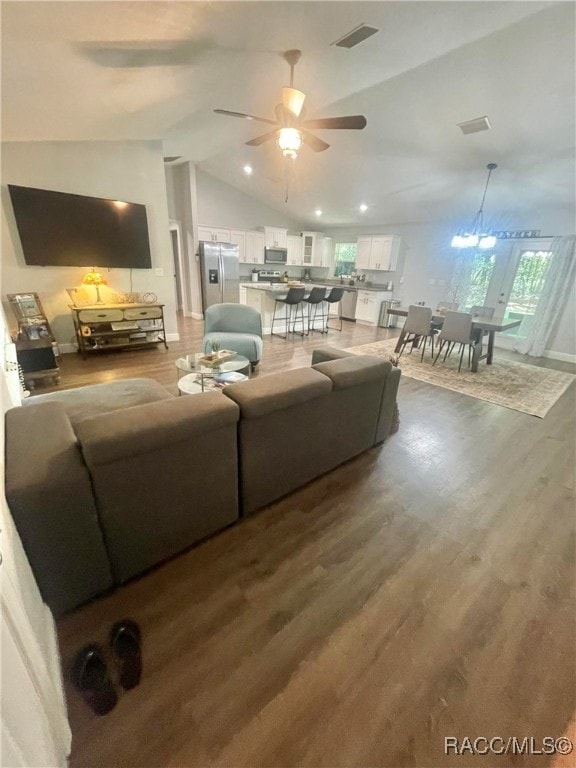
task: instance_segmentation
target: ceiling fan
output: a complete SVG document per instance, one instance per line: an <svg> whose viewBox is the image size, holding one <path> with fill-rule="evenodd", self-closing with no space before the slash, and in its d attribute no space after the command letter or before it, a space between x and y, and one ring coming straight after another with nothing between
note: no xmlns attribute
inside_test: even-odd
<svg viewBox="0 0 576 768"><path fill-rule="evenodd" d="M245 143L249 146L258 146L275 138L285 157L295 159L303 143L317 153L328 149L330 145L310 132L310 129L346 129L361 130L367 125L366 117L359 115L304 120L303 106L306 97L303 92L294 88L294 68L301 57L301 50L289 50L282 55L290 67L290 86L282 87L282 103L275 106L275 120L227 110L215 109L215 113L266 123L275 126L274 129Z"/></svg>

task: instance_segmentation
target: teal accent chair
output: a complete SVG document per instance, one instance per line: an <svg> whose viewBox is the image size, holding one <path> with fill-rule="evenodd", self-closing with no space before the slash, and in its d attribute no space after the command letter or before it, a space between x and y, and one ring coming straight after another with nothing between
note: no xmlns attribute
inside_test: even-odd
<svg viewBox="0 0 576 768"><path fill-rule="evenodd" d="M220 348L233 350L249 359L253 371L260 360L263 351L262 326L260 313L252 307L234 303L222 303L209 306L205 311L205 334L203 338L204 353L212 352L211 341L218 341Z"/></svg>

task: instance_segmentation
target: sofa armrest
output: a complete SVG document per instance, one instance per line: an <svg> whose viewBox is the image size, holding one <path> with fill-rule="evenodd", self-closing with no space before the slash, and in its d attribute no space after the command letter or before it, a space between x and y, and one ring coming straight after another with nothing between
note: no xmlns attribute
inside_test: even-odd
<svg viewBox="0 0 576 768"><path fill-rule="evenodd" d="M88 466L107 464L160 449L188 440L192 437L208 433L237 422L239 418L239 407L226 398L219 397L214 391L149 403L84 419L76 425L76 433Z"/></svg>
<svg viewBox="0 0 576 768"><path fill-rule="evenodd" d="M6 414L6 498L31 566L44 599L56 615L68 611L112 586L111 569L105 548L88 471L82 459L77 440L62 404L53 401L11 409Z"/></svg>
<svg viewBox="0 0 576 768"><path fill-rule="evenodd" d="M343 389L379 379L384 380L392 369L391 363L372 356L364 355L352 355L313 365L313 369L330 378L335 390Z"/></svg>
<svg viewBox="0 0 576 768"><path fill-rule="evenodd" d="M397 398L397 394L401 376L401 369L397 367L393 367L387 376L381 405L376 436L376 445L382 442L389 436L394 415Z"/></svg>
<svg viewBox="0 0 576 768"><path fill-rule="evenodd" d="M326 345L328 346L320 347L313 349L311 365L314 366L319 363L350 357L355 357L354 353L349 352L338 348Z"/></svg>

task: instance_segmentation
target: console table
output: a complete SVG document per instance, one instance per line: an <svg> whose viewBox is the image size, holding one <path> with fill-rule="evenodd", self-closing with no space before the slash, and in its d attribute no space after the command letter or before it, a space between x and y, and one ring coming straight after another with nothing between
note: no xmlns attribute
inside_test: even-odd
<svg viewBox="0 0 576 768"><path fill-rule="evenodd" d="M168 350L164 325L163 304L97 304L84 307L69 306L73 316L79 352L85 357L87 353L113 349L139 348L163 343Z"/></svg>

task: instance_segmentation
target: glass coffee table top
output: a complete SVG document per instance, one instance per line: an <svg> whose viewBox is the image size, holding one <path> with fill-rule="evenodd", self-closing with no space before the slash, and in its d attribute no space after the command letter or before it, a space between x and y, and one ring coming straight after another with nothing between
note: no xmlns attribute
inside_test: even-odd
<svg viewBox="0 0 576 768"><path fill-rule="evenodd" d="M189 394L200 392L210 389L217 389L228 384L248 379L247 375L239 373L245 369L249 371L250 365L249 359L237 353L223 359L216 365L207 365L202 363L200 359L205 355L201 352L178 358L175 362L177 369L184 374L179 378L178 385L179 391Z"/></svg>

